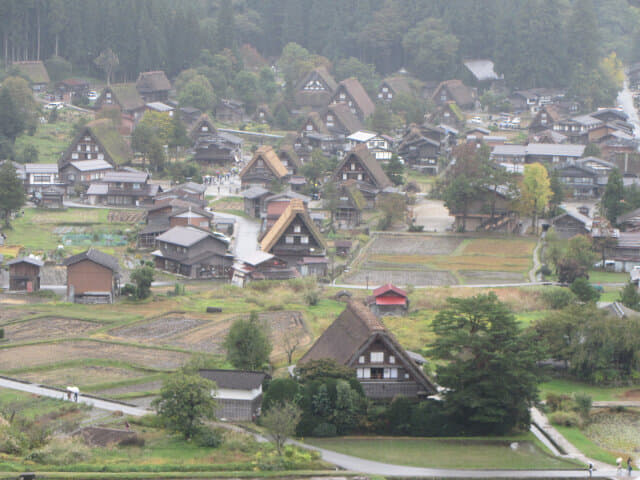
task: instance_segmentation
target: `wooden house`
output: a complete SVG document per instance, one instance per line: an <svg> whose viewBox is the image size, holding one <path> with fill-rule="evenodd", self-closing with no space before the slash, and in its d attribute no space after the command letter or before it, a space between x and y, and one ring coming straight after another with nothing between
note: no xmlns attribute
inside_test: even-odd
<svg viewBox="0 0 640 480"><path fill-rule="evenodd" d="M330 104L326 110L321 113L321 118L330 134L336 136L343 138L363 129L363 125L357 115L353 112L353 108L348 106L346 102Z"/></svg>
<svg viewBox="0 0 640 480"><path fill-rule="evenodd" d="M206 370L198 371L200 376L216 383L216 389L211 392L216 401L216 407L215 418L224 421L255 421L261 412L262 394L262 383L270 376L263 372L234 370Z"/></svg>
<svg viewBox="0 0 640 480"><path fill-rule="evenodd" d="M242 195L244 199L244 213L249 216L255 218L261 218L262 214L266 209L264 203L266 198L272 194L272 192L261 186L253 186L242 192Z"/></svg>
<svg viewBox="0 0 640 480"><path fill-rule="evenodd" d="M149 205L153 203L153 199L160 190L159 185L148 183L149 178L149 174L145 172L135 171L114 171L106 173L102 179L98 182L91 183L86 193L91 204L95 204L99 203L108 205L125 206L132 206Z"/></svg>
<svg viewBox="0 0 640 480"><path fill-rule="evenodd" d="M504 75L498 75L495 71L495 66L493 61L488 59L472 59L462 62L470 74L473 82L472 84L478 86L483 91L487 90L502 91L505 87Z"/></svg>
<svg viewBox="0 0 640 480"><path fill-rule="evenodd" d="M343 240L337 239L339 240L334 240L334 246L336 251L336 255L343 257L346 257L351 251L353 244L352 240Z"/></svg>
<svg viewBox="0 0 640 480"><path fill-rule="evenodd" d="M16 61L11 64L11 69L16 70L19 74L27 79L31 87L35 91L41 91L45 90L50 82L50 79L46 68L43 62L38 60L39 61Z"/></svg>
<svg viewBox="0 0 640 480"><path fill-rule="evenodd" d="M400 95L412 95L412 89L410 85L409 80L405 75L398 75L396 76L389 77L383 80L378 90L377 97L379 101L391 102Z"/></svg>
<svg viewBox="0 0 640 480"><path fill-rule="evenodd" d="M228 253L229 241L224 235L192 226L176 226L156 237L156 249L153 253L156 268L190 278L200 279L211 278L229 278L234 257Z"/></svg>
<svg viewBox="0 0 640 480"><path fill-rule="evenodd" d="M592 227L592 219L584 215L570 211L569 211L557 216L550 221L557 235L561 239L568 239L578 235L587 235L591 233Z"/></svg>
<svg viewBox="0 0 640 480"><path fill-rule="evenodd" d="M421 125L412 124L405 132L397 148L398 155L405 161L405 164L416 170L433 175L439 174L439 158L449 152L451 148L449 138L447 131L439 127L433 127L425 124Z"/></svg>
<svg viewBox="0 0 640 480"><path fill-rule="evenodd" d="M67 163L61 170L61 175L64 182L69 193L76 193L80 189L85 191L91 183L102 179L109 172L113 171L114 167L108 162L104 160L81 160Z"/></svg>
<svg viewBox="0 0 640 480"><path fill-rule="evenodd" d="M164 71L151 71L149 72L141 72L136 82L136 88L145 103L156 102L167 102L171 88L171 84L166 76Z"/></svg>
<svg viewBox="0 0 640 480"><path fill-rule="evenodd" d="M312 151L317 149L328 155L334 154L340 148L344 145L344 141L336 138L328 129L321 113L314 111L308 114L294 143L294 148L301 162L304 163L310 160Z"/></svg>
<svg viewBox="0 0 640 480"><path fill-rule="evenodd" d="M291 190L289 190L284 192L270 195L264 199L264 209L262 213L263 221L263 231L268 231L276 222L284 212L289 205L292 199L298 199L302 201L305 207L308 207L311 198L307 196Z"/></svg>
<svg viewBox="0 0 640 480"><path fill-rule="evenodd" d="M292 144L285 144L280 147L277 153L282 163L287 169L291 175L295 175L299 173L302 166L302 163L298 154Z"/></svg>
<svg viewBox="0 0 640 480"><path fill-rule="evenodd" d="M241 182L242 190L254 186L261 186L267 189L272 182L285 182L289 174L287 169L282 163L272 147L267 145L263 145L256 150L252 158L239 174Z"/></svg>
<svg viewBox="0 0 640 480"><path fill-rule="evenodd" d="M390 160L392 156L392 149L393 139L385 135L382 135L364 130L359 130L347 137L349 149L353 149L358 145L362 144L366 145L369 150L377 161L382 162L386 162Z"/></svg>
<svg viewBox="0 0 640 480"><path fill-rule="evenodd" d="M119 267L118 260L112 256L95 249L91 248L84 252L70 257L64 260L63 265L67 267L67 297L70 302L91 304L96 303L113 303L115 297L119 291Z"/></svg>
<svg viewBox="0 0 640 480"><path fill-rule="evenodd" d="M553 105L543 105L534 116L529 126L529 132L534 133L555 128L553 127L564 118L557 107Z"/></svg>
<svg viewBox="0 0 640 480"><path fill-rule="evenodd" d="M207 114L202 114L198 119L191 127L188 133L193 142L193 158L200 163L205 164L217 164L236 163L240 161L242 157L242 150L243 140L238 137L228 133L218 131Z"/></svg>
<svg viewBox="0 0 640 480"><path fill-rule="evenodd" d="M561 133L569 138L569 143L581 144L585 145L589 143L589 135L591 131L604 125L604 122L590 115L580 115L560 120L555 123L553 127L554 131Z"/></svg>
<svg viewBox="0 0 640 480"><path fill-rule="evenodd" d="M68 184L75 184L82 176L77 168L67 168L71 163L91 161L93 163L85 163L80 165L93 170L107 170L105 163L114 168L123 166L132 160L133 154L129 145L124 138L118 131L111 120L105 118L92 121L82 128L74 138L59 160L59 164L63 180Z"/></svg>
<svg viewBox="0 0 640 480"><path fill-rule="evenodd" d="M281 258L290 265L296 267L302 276L314 275L319 276L325 276L327 272L326 244L308 212L302 200L293 198L284 212L264 237L260 244L261 250Z"/></svg>
<svg viewBox="0 0 640 480"><path fill-rule="evenodd" d="M299 107L309 107L313 109L318 110L325 108L330 102L331 98L337 87L337 83L325 67L318 67L307 74L298 84L295 89L294 98L295 104Z"/></svg>
<svg viewBox="0 0 640 480"><path fill-rule="evenodd" d="M474 197L474 199L467 203L462 210L450 210L450 215L455 217L453 228L457 231L499 231L514 232L518 225L518 218L513 203L512 192L508 191L504 186L499 186L495 189L491 188L486 188Z"/></svg>
<svg viewBox="0 0 640 480"><path fill-rule="evenodd" d="M69 78L55 83L55 90L56 96L65 102L70 103L74 97L79 98L86 96L90 89L90 85L88 81L77 78Z"/></svg>
<svg viewBox="0 0 640 480"><path fill-rule="evenodd" d="M145 108L145 103L138 91L135 83L122 83L120 84L112 84L106 87L96 101L94 106L98 109L108 106L117 105L120 109L123 115L129 116L135 124L143 115Z"/></svg>
<svg viewBox="0 0 640 480"><path fill-rule="evenodd" d="M239 123L243 121L245 116L245 110L244 103L240 101L232 99L220 99L214 110L215 118L219 121L229 123Z"/></svg>
<svg viewBox="0 0 640 480"><path fill-rule="evenodd" d="M595 157L585 157L568 163L557 168L556 171L560 180L563 184L565 188L565 192L569 197L578 198L599 198L605 190L610 172L616 167L614 164Z"/></svg>
<svg viewBox="0 0 640 480"><path fill-rule="evenodd" d="M59 169L57 164L28 163L24 165L25 183L25 189L28 194L32 194L53 186L62 186L63 183L59 175Z"/></svg>
<svg viewBox="0 0 640 480"><path fill-rule="evenodd" d="M475 107L477 100L477 89L464 85L461 80L454 79L441 82L432 95L432 100L437 106L446 105L450 102L455 102L457 106L463 109L472 109Z"/></svg>
<svg viewBox="0 0 640 480"><path fill-rule="evenodd" d="M256 123L265 124L272 124L273 118L270 108L267 104L259 104L256 108L253 118Z"/></svg>
<svg viewBox="0 0 640 480"><path fill-rule="evenodd" d="M368 306L373 313L378 316L389 315L406 315L409 307L409 301L407 292L391 284L385 284L375 289L372 296L367 299Z"/></svg>
<svg viewBox="0 0 640 480"><path fill-rule="evenodd" d="M369 151L366 145L361 144L346 154L342 161L338 165L334 171L333 176L333 180L338 184L349 180L353 180L366 201L367 208L373 208L375 204L376 195L393 185L380 165Z"/></svg>
<svg viewBox="0 0 640 480"><path fill-rule="evenodd" d="M559 132L557 132L551 129L546 129L530 134L528 138L528 143L536 143L559 144L568 143L568 137Z"/></svg>
<svg viewBox="0 0 640 480"><path fill-rule="evenodd" d="M179 107L179 113L181 121L186 125L192 125L201 117L202 113L199 109L192 107Z"/></svg>
<svg viewBox="0 0 640 480"><path fill-rule="evenodd" d="M40 290L40 271L44 264L44 262L38 259L30 257L19 257L6 263L9 268L9 289L13 291L22 291L32 292Z"/></svg>
<svg viewBox="0 0 640 480"><path fill-rule="evenodd" d="M364 121L374 113L375 109L375 105L364 88L355 77L351 77L340 82L330 100L330 104L337 103L346 103L350 110L361 122Z"/></svg>
<svg viewBox="0 0 640 480"><path fill-rule="evenodd" d="M363 195L360 191L355 180L351 179L341 183L338 188L336 207L334 214L334 221L339 229L352 229L361 224L363 210L367 207L367 203Z"/></svg>
<svg viewBox="0 0 640 480"><path fill-rule="evenodd" d="M154 205L148 208L146 218L146 224L138 233L138 248L150 248L154 247L156 237L162 234L174 226L182 225L180 226L190 225L206 229L211 229L214 216L211 212L204 210L201 202L194 202L187 199L177 198L167 198L166 200L158 202L154 201Z"/></svg>
<svg viewBox="0 0 640 480"><path fill-rule="evenodd" d="M640 265L640 232L617 232L611 245L605 247L605 251L604 256L607 262L613 262L613 269L617 272L630 272L638 265Z"/></svg>
<svg viewBox="0 0 640 480"><path fill-rule="evenodd" d="M36 200L37 205L42 208L59 209L64 208L64 197L65 189L61 187L55 185L44 188L35 194Z"/></svg>
<svg viewBox="0 0 640 480"><path fill-rule="evenodd" d="M398 396L414 399L424 398L437 393L436 385L423 373L422 369L375 315L363 304L354 300L349 300L345 309L317 340L299 361L298 366L316 360L333 360L354 370L366 396L373 401L388 401Z"/></svg>
<svg viewBox="0 0 640 480"><path fill-rule="evenodd" d="M236 260L233 267L233 273L231 283L236 286L245 287L249 282L264 280L285 280L301 276L296 268L288 265L286 261L271 254L260 251L256 251L250 255Z"/></svg>

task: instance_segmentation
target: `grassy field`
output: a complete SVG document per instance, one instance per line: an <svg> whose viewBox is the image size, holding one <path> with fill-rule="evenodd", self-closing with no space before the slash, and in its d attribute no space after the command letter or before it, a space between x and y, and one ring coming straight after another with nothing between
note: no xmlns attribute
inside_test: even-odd
<svg viewBox="0 0 640 480"><path fill-rule="evenodd" d="M305 439L307 443L341 453L380 462L418 467L468 469L496 468L501 469L573 469L577 467L576 463L555 457L545 452L535 441L531 433L515 437L497 438L389 438L351 437L327 439ZM510 449L510 442L519 442L518 450Z"/></svg>
<svg viewBox="0 0 640 480"><path fill-rule="evenodd" d="M589 273L589 279L590 283L594 284L611 283L627 283L630 277L628 273L620 272L609 272L597 270L590 270Z"/></svg>
<svg viewBox="0 0 640 480"><path fill-rule="evenodd" d="M590 396L595 401L608 401L624 399L626 392L637 390L640 386L610 387L606 387L596 386L580 382L564 379L554 379L540 385L540 395L543 400L548 392L558 395L564 394L572 396L575 393L582 393Z"/></svg>
<svg viewBox="0 0 640 480"><path fill-rule="evenodd" d="M583 431L576 427L565 427L555 426L556 429L572 444L588 457L608 464L615 465L615 460L621 454L618 452L613 452L603 448L596 444L593 440L586 436Z"/></svg>

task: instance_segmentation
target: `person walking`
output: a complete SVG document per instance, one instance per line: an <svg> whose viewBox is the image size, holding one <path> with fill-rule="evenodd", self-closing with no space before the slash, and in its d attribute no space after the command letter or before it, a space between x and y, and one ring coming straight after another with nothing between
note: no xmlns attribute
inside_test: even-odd
<svg viewBox="0 0 640 480"><path fill-rule="evenodd" d="M591 478L593 474L593 464L594 463L590 462L588 464L589 477Z"/></svg>
<svg viewBox="0 0 640 480"><path fill-rule="evenodd" d="M618 457L616 460L617 469L616 471L616 475L619 476L621 474L622 470L622 464L623 460L622 457Z"/></svg>
<svg viewBox="0 0 640 480"><path fill-rule="evenodd" d="M632 468L632 462L631 457L628 457L627 462L627 466L628 476L631 476Z"/></svg>

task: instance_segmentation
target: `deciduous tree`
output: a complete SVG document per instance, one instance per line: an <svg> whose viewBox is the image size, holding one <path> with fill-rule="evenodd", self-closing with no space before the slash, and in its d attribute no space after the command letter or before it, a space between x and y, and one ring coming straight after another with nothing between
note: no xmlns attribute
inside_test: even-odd
<svg viewBox="0 0 640 480"><path fill-rule="evenodd" d="M521 184L519 206L522 214L533 217L533 224L535 235L538 231L538 217L546 208L552 195L549 178L545 167L540 162L526 165L523 179Z"/></svg>
<svg viewBox="0 0 640 480"><path fill-rule="evenodd" d="M11 162L7 160L0 167L0 210L4 219L5 228L10 228L10 218L12 213L19 210L25 203L25 195L23 183L18 176L16 170Z"/></svg>
<svg viewBox="0 0 640 480"><path fill-rule="evenodd" d="M278 455L282 456L282 449L286 440L294 435L298 424L302 416L302 411L295 403L286 401L285 402L273 405L269 409L261 418L261 423L267 431L269 436L275 443Z"/></svg>
<svg viewBox="0 0 640 480"><path fill-rule="evenodd" d="M252 312L249 319L238 319L232 325L224 342L224 346L227 351L227 358L232 365L236 368L246 370L261 370L268 362L272 347L268 334L268 329L266 325L259 320L256 312Z"/></svg>
<svg viewBox="0 0 640 480"><path fill-rule="evenodd" d="M616 168L610 172L607 184L601 202L604 215L612 225L616 225L617 219L624 211L624 206L623 202L624 196L624 188L623 179L620 171Z"/></svg>

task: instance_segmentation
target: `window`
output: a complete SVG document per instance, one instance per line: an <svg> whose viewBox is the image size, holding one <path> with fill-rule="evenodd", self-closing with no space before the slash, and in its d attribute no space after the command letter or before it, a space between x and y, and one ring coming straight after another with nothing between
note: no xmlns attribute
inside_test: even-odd
<svg viewBox="0 0 640 480"><path fill-rule="evenodd" d="M384 360L384 352L371 352L370 354L370 358L372 363L382 363Z"/></svg>
<svg viewBox="0 0 640 480"><path fill-rule="evenodd" d="M80 144L77 145L77 150L78 152L82 151L82 148Z"/></svg>
<svg viewBox="0 0 640 480"><path fill-rule="evenodd" d="M364 180L363 179L363 175L360 173L358 173L357 178L360 181Z"/></svg>
<svg viewBox="0 0 640 480"><path fill-rule="evenodd" d="M342 178L343 180L347 180L347 174L345 173L343 173Z"/></svg>
<svg viewBox="0 0 640 480"><path fill-rule="evenodd" d="M301 226L299 225L294 225L294 233L300 233L301 231Z"/></svg>
<svg viewBox="0 0 640 480"><path fill-rule="evenodd" d="M341 100L345 100L346 98L346 94L344 93L340 93L339 97Z"/></svg>
<svg viewBox="0 0 640 480"><path fill-rule="evenodd" d="M308 131L312 131L313 130L313 126L311 124L307 124L306 126L306 130Z"/></svg>
<svg viewBox="0 0 640 480"><path fill-rule="evenodd" d="M303 236L301 236L300 239L301 244L308 244L309 242L309 237L305 235Z"/></svg>
<svg viewBox="0 0 640 480"><path fill-rule="evenodd" d="M93 158L92 157L91 153L87 153L89 154L86 154L86 158L89 160Z"/></svg>
<svg viewBox="0 0 640 480"><path fill-rule="evenodd" d="M388 99L392 99L393 98L393 94L390 92L388 95Z"/></svg>
<svg viewBox="0 0 640 480"><path fill-rule="evenodd" d="M75 179L75 175L73 174L69 174L68 179L69 181L73 182Z"/></svg>
<svg viewBox="0 0 640 480"><path fill-rule="evenodd" d="M104 154L100 153L99 153L97 157L100 160L104 160Z"/></svg>
<svg viewBox="0 0 640 480"><path fill-rule="evenodd" d="M389 355L389 363L394 364L395 364L395 356L391 355L390 357Z"/></svg>
<svg viewBox="0 0 640 480"><path fill-rule="evenodd" d="M76 159L78 159L78 154L76 153L72 153L71 157L75 160Z"/></svg>
<svg viewBox="0 0 640 480"><path fill-rule="evenodd" d="M363 368L363 377L361 378L367 379L371 378L371 369L369 368Z"/></svg>
<svg viewBox="0 0 640 480"><path fill-rule="evenodd" d="M291 235L287 235L285 238L285 243L288 244L293 244L294 242L294 237Z"/></svg>
<svg viewBox="0 0 640 480"><path fill-rule="evenodd" d="M141 189L141 184L137 183L133 183L135 184L132 184L132 188L135 190L137 190Z"/></svg>
<svg viewBox="0 0 640 480"><path fill-rule="evenodd" d="M375 379L383 379L384 377L384 368L371 368L370 371L370 378Z"/></svg>
<svg viewBox="0 0 640 480"><path fill-rule="evenodd" d="M109 99L111 99L111 93L109 92L106 93L106 98Z"/></svg>
<svg viewBox="0 0 640 480"><path fill-rule="evenodd" d="M383 87L382 90L385 94L386 93L388 92L388 87Z"/></svg>
<svg viewBox="0 0 640 480"><path fill-rule="evenodd" d="M207 132L209 130L208 127L209 126L203 125L201 129L202 132Z"/></svg>
<svg viewBox="0 0 640 480"><path fill-rule="evenodd" d="M85 136L84 139L84 141L91 141L91 137L89 136Z"/></svg>
<svg viewBox="0 0 640 480"><path fill-rule="evenodd" d="M384 374L383 374L385 379L397 378L398 376L397 368L385 368L384 370Z"/></svg>
<svg viewBox="0 0 640 480"><path fill-rule="evenodd" d="M359 357L359 363L361 364L365 363L365 357L366 356L362 355L360 356Z"/></svg>
<svg viewBox="0 0 640 480"><path fill-rule="evenodd" d="M360 379L364 377L364 369L362 368L357 368L357 378Z"/></svg>
<svg viewBox="0 0 640 480"><path fill-rule="evenodd" d="M351 166L350 167L353 172L356 168L356 164L355 163L351 163Z"/></svg>

